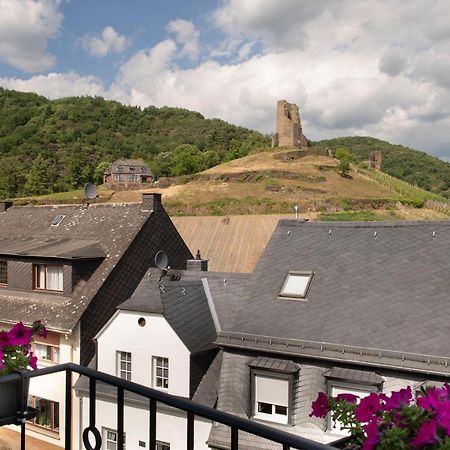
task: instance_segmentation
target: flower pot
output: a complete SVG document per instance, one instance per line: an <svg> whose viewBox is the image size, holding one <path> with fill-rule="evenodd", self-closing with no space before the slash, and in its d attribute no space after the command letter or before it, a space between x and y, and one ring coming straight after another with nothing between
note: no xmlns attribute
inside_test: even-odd
<svg viewBox="0 0 450 450"><path fill-rule="evenodd" d="M18 424L23 422L29 415L27 414L28 410L27 406L29 383L29 377L19 376L15 374L14 378L8 375L4 377L0 377L0 426L8 424Z"/></svg>

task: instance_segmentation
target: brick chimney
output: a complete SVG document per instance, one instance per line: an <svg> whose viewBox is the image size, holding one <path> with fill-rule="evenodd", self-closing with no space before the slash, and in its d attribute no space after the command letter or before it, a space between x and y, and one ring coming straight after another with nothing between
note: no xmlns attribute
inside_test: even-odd
<svg viewBox="0 0 450 450"><path fill-rule="evenodd" d="M161 194L157 193L143 193L142 196L142 211L155 211L159 210L162 206L161 199Z"/></svg>
<svg viewBox="0 0 450 450"><path fill-rule="evenodd" d="M187 260L186 269L189 271L208 271L208 260L202 258L200 254L200 250L197 250L197 253L195 259L191 259Z"/></svg>
<svg viewBox="0 0 450 450"><path fill-rule="evenodd" d="M10 201L1 201L0 204L0 212L4 212L12 206L12 202Z"/></svg>

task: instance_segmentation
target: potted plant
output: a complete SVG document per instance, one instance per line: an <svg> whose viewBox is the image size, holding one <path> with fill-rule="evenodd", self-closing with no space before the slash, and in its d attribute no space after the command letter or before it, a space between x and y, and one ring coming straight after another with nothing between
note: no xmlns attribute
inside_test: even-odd
<svg viewBox="0 0 450 450"><path fill-rule="evenodd" d="M361 399L353 394L340 394L336 397L329 397L323 392L319 393L318 398L312 404L312 411L310 416L323 417L330 413L333 421L339 421L341 429L348 429L350 436L346 442L341 441L339 448L370 450L410 449L419 450L450 450L450 385L446 384L441 388L431 387L422 389L416 393L416 399L414 399L411 386L388 395L381 393L373 393Z"/></svg>
<svg viewBox="0 0 450 450"><path fill-rule="evenodd" d="M22 376L17 378L17 373L21 374L24 371L37 368L37 358L30 349L35 336L47 337L47 331L40 321L35 321L31 327L25 327L22 322L17 323L8 331L0 331L0 425L17 423L19 413L25 413L27 408L29 378ZM16 373L16 377L11 375Z"/></svg>

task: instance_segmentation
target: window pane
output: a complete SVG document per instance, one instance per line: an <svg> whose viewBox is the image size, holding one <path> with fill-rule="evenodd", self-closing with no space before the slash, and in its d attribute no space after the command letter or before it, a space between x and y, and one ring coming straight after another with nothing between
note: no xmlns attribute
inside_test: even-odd
<svg viewBox="0 0 450 450"><path fill-rule="evenodd" d="M59 348L57 347L53 347L53 361L55 362L59 362L60 358L59 360Z"/></svg>
<svg viewBox="0 0 450 450"><path fill-rule="evenodd" d="M304 297L306 293L306 289L311 275L307 274L308 275L294 274L289 274L287 278L286 283L282 292L282 295L290 296L289 295L295 296Z"/></svg>
<svg viewBox="0 0 450 450"><path fill-rule="evenodd" d="M262 402L258 402L258 412L259 412L267 414L272 414L272 404Z"/></svg>
<svg viewBox="0 0 450 450"><path fill-rule="evenodd" d="M54 406L54 415L53 413L54 419L53 417L54 429L55 431L59 431L59 403L57 402L53 402Z"/></svg>
<svg viewBox="0 0 450 450"><path fill-rule="evenodd" d="M63 267L59 266L47 266L47 272L48 276L47 283L47 289L51 290L55 290L62 291L63 289Z"/></svg>
<svg viewBox="0 0 450 450"><path fill-rule="evenodd" d="M41 289L45 289L46 287L45 283L46 267L45 265L36 265L35 268L36 280L35 278L36 286L34 287Z"/></svg>
<svg viewBox="0 0 450 450"><path fill-rule="evenodd" d="M287 415L287 407L285 406L275 405L275 414L286 415Z"/></svg>

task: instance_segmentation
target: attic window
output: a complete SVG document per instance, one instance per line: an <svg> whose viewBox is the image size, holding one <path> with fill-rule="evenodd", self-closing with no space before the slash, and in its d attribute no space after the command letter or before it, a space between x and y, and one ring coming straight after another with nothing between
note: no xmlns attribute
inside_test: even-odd
<svg viewBox="0 0 450 450"><path fill-rule="evenodd" d="M289 271L286 277L279 295L280 298L295 299L305 299L310 285L313 277L313 272L303 272Z"/></svg>
<svg viewBox="0 0 450 450"><path fill-rule="evenodd" d="M57 226L61 223L65 216L66 215L57 215L54 219L51 224L51 226Z"/></svg>

